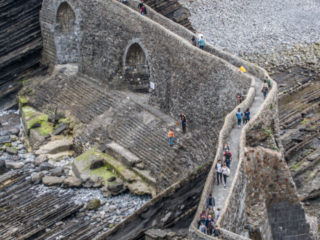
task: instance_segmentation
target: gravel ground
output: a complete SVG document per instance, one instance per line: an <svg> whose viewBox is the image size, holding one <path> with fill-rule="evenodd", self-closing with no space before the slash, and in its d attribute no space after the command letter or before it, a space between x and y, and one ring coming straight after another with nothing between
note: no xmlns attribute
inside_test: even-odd
<svg viewBox="0 0 320 240"><path fill-rule="evenodd" d="M314 0L248 0L179 0L190 10L191 14L190 19L195 29L202 32L207 41L220 48L225 49L233 53L242 55L243 53L250 54L258 53L263 54L274 52L274 50L281 50L290 48L296 44L308 44L320 41L320 0Z"/></svg>

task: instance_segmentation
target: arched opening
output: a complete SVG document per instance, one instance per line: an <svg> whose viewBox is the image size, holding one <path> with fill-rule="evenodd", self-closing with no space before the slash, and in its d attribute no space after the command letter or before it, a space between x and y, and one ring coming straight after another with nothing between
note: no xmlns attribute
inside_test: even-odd
<svg viewBox="0 0 320 240"><path fill-rule="evenodd" d="M64 34L73 32L75 27L75 14L74 12L68 3L64 2L59 6L57 13L57 19L58 27L60 31L60 32Z"/></svg>
<svg viewBox="0 0 320 240"><path fill-rule="evenodd" d="M76 15L71 6L66 2L62 2L59 6L57 10L56 17L55 41L56 49L56 64L74 63L78 63L79 45L79 41L77 33L76 35L77 29L77 22Z"/></svg>
<svg viewBox="0 0 320 240"><path fill-rule="evenodd" d="M142 92L147 92L149 91L150 83L150 73L149 69L148 62L146 55L140 44L136 43L133 43L129 48L127 51L125 58L125 80L129 83L130 89L135 91Z"/></svg>

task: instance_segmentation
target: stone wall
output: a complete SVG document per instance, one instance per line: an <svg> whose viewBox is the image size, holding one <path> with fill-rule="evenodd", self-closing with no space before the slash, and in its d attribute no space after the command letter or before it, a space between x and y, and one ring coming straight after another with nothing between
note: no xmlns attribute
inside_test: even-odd
<svg viewBox="0 0 320 240"><path fill-rule="evenodd" d="M252 148L248 147L246 154L246 169L248 182L247 195L247 200L248 212L250 212L250 223L256 231L255 231L256 239L296 239L297 236L301 239L310 239L309 232L309 226L306 222L305 214L295 190L295 186L293 182L287 165L282 155L278 152L260 147ZM264 207L264 211L259 210L259 205ZM270 227L265 226L267 221Z"/></svg>
<svg viewBox="0 0 320 240"><path fill-rule="evenodd" d="M251 79L238 71L235 67L224 61L193 46L185 40L126 6L116 1L104 2L106 1L85 1L80 3L73 1L69 1L70 5L74 10L80 31L79 68L81 73L100 80L104 84L116 88L121 88L125 82L124 73L124 62L125 50L133 44L139 44L146 55L150 73L150 80L156 85L151 94L151 103L157 105L163 110L177 116L182 110L189 118L191 125L197 126L202 125L221 126L223 117L235 106L234 96L240 91L244 94L247 90ZM61 1L45 1L42 13L42 24L44 31L44 57L53 64L57 63L56 53L58 48L52 39L52 30L56 17L55 13ZM96 13L93 18L92 12Z"/></svg>
<svg viewBox="0 0 320 240"><path fill-rule="evenodd" d="M228 239L239 239L242 237L238 234L243 230L245 215L245 207L240 207L245 205L245 199L246 195L244 191L246 191L246 178L244 170L244 166L246 139L246 133L257 124L263 121L267 124L271 124L272 118L268 114L268 109L278 109L272 106L277 106L277 85L272 79L272 87L266 99L255 116L242 129L240 138L239 161L238 166L233 183L232 184L230 193L226 200L226 204L224 210L223 208L217 224L221 226L224 235L229 235ZM192 239L201 239L204 237L197 228L197 221L204 204L209 193L211 193L213 185L215 181L214 174L214 167L222 151L222 145L224 141L228 136L228 134L235 124L235 120L234 115L236 110L235 108L228 119L229 115L225 120L224 126L220 132L217 153L210 172L208 176L206 184L204 188L197 212L193 221L190 227L190 235ZM250 106L253 101L255 95L255 91L253 86L252 90L253 92L247 96L251 96L251 101L247 100L243 102L244 106L238 106L242 108L246 108ZM251 71L258 76L256 77L268 76L267 72L258 68ZM237 233L234 237L228 233L233 231ZM206 239L215 239L210 236L206 236ZM255 87L255 81L251 84ZM226 128L229 130L225 132Z"/></svg>

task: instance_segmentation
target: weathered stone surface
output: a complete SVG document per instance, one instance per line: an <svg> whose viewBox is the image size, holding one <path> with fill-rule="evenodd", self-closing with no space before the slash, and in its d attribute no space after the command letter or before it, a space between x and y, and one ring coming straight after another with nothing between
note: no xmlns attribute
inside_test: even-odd
<svg viewBox="0 0 320 240"><path fill-rule="evenodd" d="M47 162L42 162L44 163L41 163L39 167L40 169L40 171L49 170L55 167L51 164Z"/></svg>
<svg viewBox="0 0 320 240"><path fill-rule="evenodd" d="M153 195L152 188L151 188L144 182L133 182L128 184L128 188L131 193L137 195Z"/></svg>
<svg viewBox="0 0 320 240"><path fill-rule="evenodd" d="M96 159L92 160L92 161L90 165L90 168L91 170L99 168L104 166L105 164L105 160L103 159Z"/></svg>
<svg viewBox="0 0 320 240"><path fill-rule="evenodd" d="M17 149L14 147L7 147L6 150L6 152L10 153L8 154L16 155L18 153L18 149Z"/></svg>
<svg viewBox="0 0 320 240"><path fill-rule="evenodd" d="M11 99L10 94L14 95L22 86L21 81L37 71L40 62L42 45L39 18L39 14L42 0L30 0L19 2L13 0L9 0L2 6L3 12L1 21L2 29L0 37L3 40L0 49L0 98L2 101L5 96L7 100Z"/></svg>
<svg viewBox="0 0 320 240"><path fill-rule="evenodd" d="M52 134L54 135L58 135L60 134L68 128L68 125L65 123L60 123L56 129L54 130Z"/></svg>
<svg viewBox="0 0 320 240"><path fill-rule="evenodd" d="M42 172L38 172L40 173L33 173L31 174L31 178L32 182L36 184L41 183L42 179L44 175Z"/></svg>
<svg viewBox="0 0 320 240"><path fill-rule="evenodd" d="M22 162L16 162L10 161L6 161L6 168L11 169L19 169L23 167L24 165L24 163Z"/></svg>
<svg viewBox="0 0 320 240"><path fill-rule="evenodd" d="M60 152L64 152L69 150L72 149L72 144L73 146L72 139L73 138L63 138L61 139L53 140L42 146L35 152L37 155L50 154L55 154Z"/></svg>
<svg viewBox="0 0 320 240"><path fill-rule="evenodd" d="M82 183L82 180L80 178L74 177L67 177L67 178L63 180L65 181L63 181L65 185L67 185L69 187L80 187Z"/></svg>
<svg viewBox="0 0 320 240"><path fill-rule="evenodd" d="M126 190L125 186L124 186L123 182L118 181L114 182L108 183L107 189L110 191L113 196L118 195Z"/></svg>
<svg viewBox="0 0 320 240"><path fill-rule="evenodd" d="M54 176L61 177L64 173L64 169L61 167L57 167L53 169L50 171L50 172L52 176ZM40 166L40 170L42 170L41 167L42 167L42 163Z"/></svg>
<svg viewBox="0 0 320 240"><path fill-rule="evenodd" d="M35 160L35 165L39 166L41 164L44 162L48 161L48 159L46 155L42 155L38 156Z"/></svg>
<svg viewBox="0 0 320 240"><path fill-rule="evenodd" d="M10 143L11 141L10 136L0 136L0 144Z"/></svg>
<svg viewBox="0 0 320 240"><path fill-rule="evenodd" d="M140 162L142 161L139 158L129 151L122 146L118 144L115 142L111 142L106 145L107 147L105 151L109 154L113 156L118 160L122 161L124 163L128 166L131 167Z"/></svg>
<svg viewBox="0 0 320 240"><path fill-rule="evenodd" d="M95 199L91 200L91 201L87 203L86 208L89 210L96 210L94 211L98 210L101 205L101 203L99 199Z"/></svg>
<svg viewBox="0 0 320 240"><path fill-rule="evenodd" d="M64 179L60 177L50 176L44 176L42 179L43 184L48 186L52 186L61 185L64 181Z"/></svg>

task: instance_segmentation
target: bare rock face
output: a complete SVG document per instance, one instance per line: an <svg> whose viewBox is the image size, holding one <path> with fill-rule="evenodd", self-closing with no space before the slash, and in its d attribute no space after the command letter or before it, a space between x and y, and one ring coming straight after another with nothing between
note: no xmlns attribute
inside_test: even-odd
<svg viewBox="0 0 320 240"><path fill-rule="evenodd" d="M55 186L59 185L58 186L62 184L64 181L64 179L59 177L51 176L44 176L42 180L43 184L49 186Z"/></svg>
<svg viewBox="0 0 320 240"><path fill-rule="evenodd" d="M1 4L0 9L2 16L0 23L1 27L0 40L1 38L0 51L0 102L6 95L9 100L8 94L9 95L18 91L22 85L20 82L26 76L36 72L40 62L42 45L39 18L39 14L41 6L42 0L29 0L23 1L9 0L4 3L6 4Z"/></svg>
<svg viewBox="0 0 320 240"><path fill-rule="evenodd" d="M72 177L72 176L67 178L62 182L69 187L80 187L82 183L82 180L76 177Z"/></svg>

